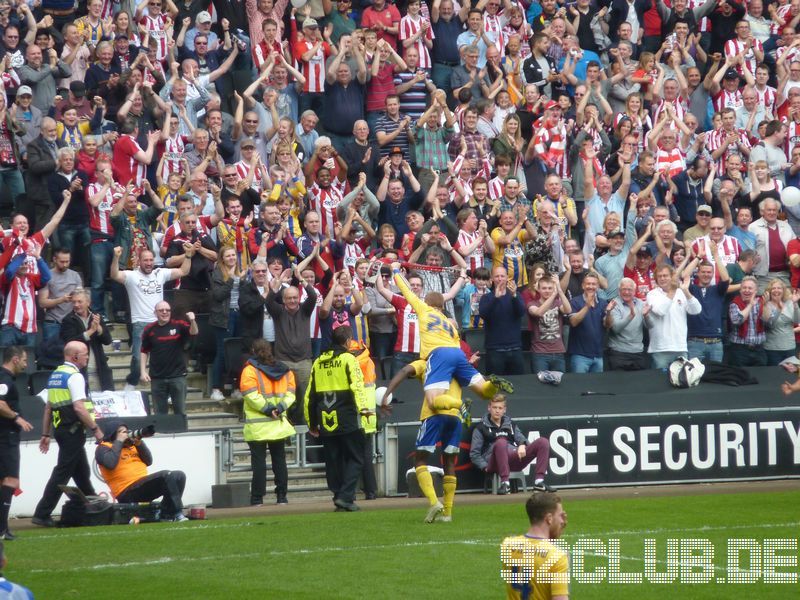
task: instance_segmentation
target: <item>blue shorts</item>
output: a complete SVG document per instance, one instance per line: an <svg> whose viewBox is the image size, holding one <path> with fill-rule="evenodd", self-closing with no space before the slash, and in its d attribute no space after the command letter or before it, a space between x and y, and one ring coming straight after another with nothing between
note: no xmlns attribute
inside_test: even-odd
<svg viewBox="0 0 800 600"><path fill-rule="evenodd" d="M455 379L463 389L481 378L480 373L470 364L461 348L449 347L441 347L436 349L428 356L424 385L424 389L441 389L445 390L449 388L451 379Z"/></svg>
<svg viewBox="0 0 800 600"><path fill-rule="evenodd" d="M422 421L416 441L416 450L434 453L438 443L441 443L443 453L450 454L458 454L462 431L462 422L460 417L451 415L434 415Z"/></svg>

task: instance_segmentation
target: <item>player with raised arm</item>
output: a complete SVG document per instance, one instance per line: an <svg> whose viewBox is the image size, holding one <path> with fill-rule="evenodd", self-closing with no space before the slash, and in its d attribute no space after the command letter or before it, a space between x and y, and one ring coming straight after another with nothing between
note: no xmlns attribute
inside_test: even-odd
<svg viewBox="0 0 800 600"><path fill-rule="evenodd" d="M460 408L462 400L453 398L447 393L451 379L455 379L461 386L468 386L475 392L488 399L500 391L509 394L513 393L513 385L509 381L491 374L487 381L468 361L460 347L460 339L457 329L443 312L444 298L440 292L429 292L423 301L412 292L407 282L400 272L400 262L393 262L392 267L395 282L402 295L418 315L420 338L420 358L427 361L427 367L424 383L426 404L433 410Z"/></svg>
<svg viewBox="0 0 800 600"><path fill-rule="evenodd" d="M506 581L507 600L567 600L569 596L569 558L567 552L552 541L561 537L567 523L567 515L562 506L561 498L552 492L537 493L532 495L526 503L526 511L531 525L525 535L506 537L501 546L502 577Z"/></svg>

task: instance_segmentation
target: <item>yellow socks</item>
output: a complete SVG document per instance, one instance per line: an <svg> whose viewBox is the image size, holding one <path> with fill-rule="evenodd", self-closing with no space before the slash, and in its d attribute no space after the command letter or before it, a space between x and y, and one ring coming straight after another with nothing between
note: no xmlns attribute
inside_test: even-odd
<svg viewBox="0 0 800 600"><path fill-rule="evenodd" d="M428 466L421 466L415 468L418 484L420 489L429 502L432 507L434 505L439 501L434 488L432 477L428 470Z"/></svg>
<svg viewBox="0 0 800 600"><path fill-rule="evenodd" d="M443 394L436 397L431 401L433 410L438 411L455 409L459 409L462 405L462 401L447 394Z"/></svg>
<svg viewBox="0 0 800 600"><path fill-rule="evenodd" d="M445 475L443 478L443 504L444 508L443 512L444 516L451 516L454 502L454 497L456 492L457 480L456 476Z"/></svg>

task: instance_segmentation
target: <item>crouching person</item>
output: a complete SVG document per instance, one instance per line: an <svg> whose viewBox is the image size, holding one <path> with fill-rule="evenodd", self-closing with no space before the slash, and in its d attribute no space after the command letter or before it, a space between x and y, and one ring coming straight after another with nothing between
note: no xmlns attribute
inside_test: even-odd
<svg viewBox="0 0 800 600"><path fill-rule="evenodd" d="M287 439L296 433L294 427L288 420L286 410L295 403L296 386L294 375L283 363L276 361L266 340L259 338L254 341L251 348L253 356L244 367L240 380L240 389L244 402L244 438L250 448L252 473L250 505L261 506L266 490L266 457L269 450L276 487L277 504L287 504L288 472L285 454L285 444Z"/></svg>
<svg viewBox="0 0 800 600"><path fill-rule="evenodd" d="M489 411L473 431L470 450L470 459L475 466L488 474L497 474L500 479L499 494L507 494L511 491L509 477L511 471L521 471L535 459L536 463L536 473L534 483L534 491L556 491L544 482L549 460L549 440L541 437L528 444L526 437L506 414L506 399L502 394L498 394L490 400Z"/></svg>
<svg viewBox="0 0 800 600"><path fill-rule="evenodd" d="M184 522L189 520L183 513L182 495L185 487L186 477L182 471L173 471L163 470L148 475L147 469L153 462L152 454L140 435L133 435L126 424L117 421L104 425L105 435L95 452L95 457L103 477L109 487L114 498L121 503L149 502L162 496L161 509L162 521ZM144 433L153 435L154 429Z"/></svg>

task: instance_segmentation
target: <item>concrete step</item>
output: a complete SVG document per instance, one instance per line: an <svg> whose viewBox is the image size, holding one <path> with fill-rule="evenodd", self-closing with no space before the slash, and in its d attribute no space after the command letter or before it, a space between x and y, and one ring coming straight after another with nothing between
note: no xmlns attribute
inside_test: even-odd
<svg viewBox="0 0 800 600"><path fill-rule="evenodd" d="M218 411L210 411L208 412L199 412L188 414L188 427L189 431L217 431L221 429L232 428L237 428L242 426L238 416L230 413Z"/></svg>

